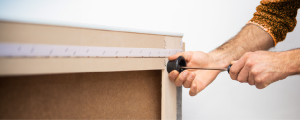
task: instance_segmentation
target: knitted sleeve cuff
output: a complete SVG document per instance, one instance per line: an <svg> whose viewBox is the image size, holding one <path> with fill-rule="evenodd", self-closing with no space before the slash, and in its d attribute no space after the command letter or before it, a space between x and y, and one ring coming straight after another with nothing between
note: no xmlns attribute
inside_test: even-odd
<svg viewBox="0 0 300 120"><path fill-rule="evenodd" d="M269 28L268 30L268 27L264 25L262 25L253 21L248 21L247 24L253 24L259 27L265 31L270 34L274 42L275 47L276 46L278 42L276 41L278 41L274 36L270 30Z"/></svg>
<svg viewBox="0 0 300 120"><path fill-rule="evenodd" d="M272 2L267 0L263 0L260 5L256 8L257 12L255 12L253 18L246 24L254 24L260 27L271 35L274 41L275 45L279 42L283 41L286 37L287 33L292 31L295 27L297 22L296 20L297 10L299 9L300 5L300 0L277 0L277 2Z"/></svg>

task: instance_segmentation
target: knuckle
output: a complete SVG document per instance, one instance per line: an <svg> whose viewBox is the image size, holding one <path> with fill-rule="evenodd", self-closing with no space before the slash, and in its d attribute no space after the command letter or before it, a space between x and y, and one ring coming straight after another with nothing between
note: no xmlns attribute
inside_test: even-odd
<svg viewBox="0 0 300 120"><path fill-rule="evenodd" d="M254 61L250 59L251 60L247 60L245 64L245 65L247 68L251 68L254 64Z"/></svg>
<svg viewBox="0 0 300 120"><path fill-rule="evenodd" d="M238 73L238 70L236 69L231 69L230 72L231 73L234 75Z"/></svg>
<svg viewBox="0 0 300 120"><path fill-rule="evenodd" d="M263 81L261 80L255 80L255 83L259 85L263 84Z"/></svg>
<svg viewBox="0 0 300 120"><path fill-rule="evenodd" d="M264 79L260 77L261 78L257 78L255 79L256 87L256 88L261 89L265 88L267 86L268 85L264 83Z"/></svg>
<svg viewBox="0 0 300 120"><path fill-rule="evenodd" d="M252 54L252 52L248 52L243 55L247 58L251 56L250 55Z"/></svg>
<svg viewBox="0 0 300 120"><path fill-rule="evenodd" d="M251 74L255 76L258 75L259 75L260 71L256 69L252 69L250 72Z"/></svg>
<svg viewBox="0 0 300 120"><path fill-rule="evenodd" d="M262 84L264 82L262 78L261 77L257 77L255 80L255 83L260 84Z"/></svg>

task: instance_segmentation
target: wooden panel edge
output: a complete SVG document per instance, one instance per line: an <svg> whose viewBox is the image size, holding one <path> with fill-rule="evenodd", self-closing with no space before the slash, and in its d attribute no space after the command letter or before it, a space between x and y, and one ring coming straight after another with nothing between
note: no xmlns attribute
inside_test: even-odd
<svg viewBox="0 0 300 120"><path fill-rule="evenodd" d="M6 22L0 21L0 42L5 43L17 43L40 44L65 45L86 46L90 46L113 47L117 47L140 48L164 48L164 40L165 36L160 35L135 33L129 32L111 31L95 29L72 27L57 26L37 24L16 23Z"/></svg>
<svg viewBox="0 0 300 120"><path fill-rule="evenodd" d="M90 72L100 72L121 71L126 71L149 70L159 70L165 68L164 63L164 58L0 58L0 76L23 75L49 74L66 73Z"/></svg>
<svg viewBox="0 0 300 120"><path fill-rule="evenodd" d="M168 73L166 69L162 70L162 105L162 111L161 109L162 115L162 120L176 120L177 108L176 110L177 105L176 94L176 87L174 83L170 81L168 77Z"/></svg>
<svg viewBox="0 0 300 120"><path fill-rule="evenodd" d="M168 77L168 73L166 69L162 70L162 108L162 120L176 120L177 118L177 88L174 83L170 81ZM181 39L182 38L169 37L165 37L165 49L182 49L180 45ZM168 62L168 58L166 58L165 61L166 64Z"/></svg>

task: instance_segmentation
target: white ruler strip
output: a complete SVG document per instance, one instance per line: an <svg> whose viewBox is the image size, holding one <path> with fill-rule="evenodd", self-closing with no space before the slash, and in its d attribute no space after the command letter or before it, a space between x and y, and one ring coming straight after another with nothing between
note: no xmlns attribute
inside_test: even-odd
<svg viewBox="0 0 300 120"><path fill-rule="evenodd" d="M173 55L178 52L182 52L182 50L180 49L166 49L146 48L133 48L111 47L105 47L83 46L79 46L57 45L52 45L36 44L32 44L4 43L0 43L0 57L159 57L163 58L168 56Z"/></svg>

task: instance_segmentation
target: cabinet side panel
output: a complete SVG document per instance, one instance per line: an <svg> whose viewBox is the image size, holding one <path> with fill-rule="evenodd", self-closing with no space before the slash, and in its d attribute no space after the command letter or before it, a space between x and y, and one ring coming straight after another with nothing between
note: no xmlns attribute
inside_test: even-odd
<svg viewBox="0 0 300 120"><path fill-rule="evenodd" d="M93 73L60 74L28 76L10 77L0 77L0 119L161 119L161 70L154 70L152 71L141 71L119 72Z"/></svg>
<svg viewBox="0 0 300 120"><path fill-rule="evenodd" d="M118 47L141 48L164 48L164 40L165 36L159 35L152 35L148 34L134 33L114 31L101 30L82 28L69 27L57 26L44 25L32 24L20 23L6 22L0 21L0 42L17 43L23 43L44 44L67 45L86 46L90 46L113 47Z"/></svg>
<svg viewBox="0 0 300 120"><path fill-rule="evenodd" d="M162 71L162 114L162 119L165 120L176 120L177 118L177 89L174 83L170 81L168 77L168 73L166 69L165 69L163 70ZM165 49L182 49L181 46L180 41L181 43L181 38L175 37L165 37ZM166 65L168 62L168 58L166 58L165 61Z"/></svg>

